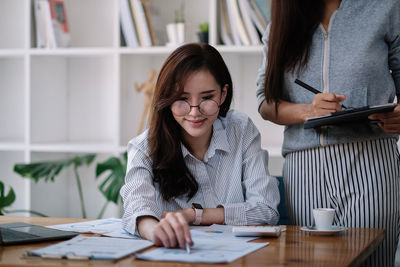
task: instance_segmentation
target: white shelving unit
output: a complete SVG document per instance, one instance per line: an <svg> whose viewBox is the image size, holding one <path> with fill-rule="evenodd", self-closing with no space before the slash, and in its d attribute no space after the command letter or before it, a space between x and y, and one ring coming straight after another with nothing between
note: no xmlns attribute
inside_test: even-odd
<svg viewBox="0 0 400 267"><path fill-rule="evenodd" d="M66 0L68 18L72 44L70 48L54 49L39 49L35 47L32 0L0 0L0 106L0 180L16 190L17 200L11 209L33 209L52 216L79 217L80 213L76 187L72 171L67 171L58 177L55 183L35 183L12 172L16 162L31 162L70 157L75 154L98 153L97 162L125 151L127 142L135 136L143 106L144 96L133 89L133 82L145 82L151 69L159 70L164 60L174 48L162 46L132 49L120 46L119 11L119 0ZM210 41L222 54L231 72L234 83L234 107L249 114L261 131L263 146L269 150L271 159L271 173L280 174L281 162L280 151L283 129L262 120L258 114L255 93L255 83L257 72L262 60L262 47L229 47L218 44L217 27L217 0L185 0L185 35L187 42L197 42L196 32L199 23L208 21L210 25ZM80 169L89 217L96 217L105 200L98 190L94 175L94 164L88 168ZM150 4L156 17L151 17L161 26L174 20L174 11L180 7L181 0L150 0ZM119 207L113 206L107 210L105 216L119 216ZM158 38L166 41L165 29Z"/></svg>

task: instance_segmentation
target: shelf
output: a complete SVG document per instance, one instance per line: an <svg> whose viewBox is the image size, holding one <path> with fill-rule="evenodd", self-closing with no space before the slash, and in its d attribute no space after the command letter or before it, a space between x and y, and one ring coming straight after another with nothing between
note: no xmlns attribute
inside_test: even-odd
<svg viewBox="0 0 400 267"><path fill-rule="evenodd" d="M0 59L3 58L16 58L25 56L26 52L26 50L20 49L0 49Z"/></svg>
<svg viewBox="0 0 400 267"><path fill-rule="evenodd" d="M125 55L168 55L179 46L154 46L152 47L146 47L132 48L120 47L120 54ZM252 54L263 54L263 46L235 46L217 45L213 45L219 52L224 53L229 53Z"/></svg>
<svg viewBox="0 0 400 267"><path fill-rule="evenodd" d="M251 54L259 54L263 52L263 47L261 46L232 46L220 45L216 45L215 47L219 52L224 53L232 53Z"/></svg>
<svg viewBox="0 0 400 267"><path fill-rule="evenodd" d="M151 47L143 47L133 48L121 47L120 50L120 54L123 55L166 55L170 54L173 50L177 48L178 47L158 46L153 46Z"/></svg>
<svg viewBox="0 0 400 267"><path fill-rule="evenodd" d="M103 56L117 54L119 50L112 48L60 48L52 49L36 48L32 48L29 52L30 55L35 56Z"/></svg>
<svg viewBox="0 0 400 267"><path fill-rule="evenodd" d="M25 149L25 143L16 141L17 142L7 141L6 142L0 141L0 151L24 151Z"/></svg>
<svg viewBox="0 0 400 267"><path fill-rule="evenodd" d="M33 144L28 148L34 152L50 152L71 153L121 153L125 151L126 147L115 146L111 144L101 143L50 143L46 144Z"/></svg>

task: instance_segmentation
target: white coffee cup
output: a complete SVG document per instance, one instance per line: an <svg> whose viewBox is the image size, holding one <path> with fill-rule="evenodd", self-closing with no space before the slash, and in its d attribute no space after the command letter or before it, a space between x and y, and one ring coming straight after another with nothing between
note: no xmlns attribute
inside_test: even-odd
<svg viewBox="0 0 400 267"><path fill-rule="evenodd" d="M315 222L315 226L317 230L330 230L332 227L334 217L335 213L335 210L330 208L315 208L317 209L313 209L313 214Z"/></svg>

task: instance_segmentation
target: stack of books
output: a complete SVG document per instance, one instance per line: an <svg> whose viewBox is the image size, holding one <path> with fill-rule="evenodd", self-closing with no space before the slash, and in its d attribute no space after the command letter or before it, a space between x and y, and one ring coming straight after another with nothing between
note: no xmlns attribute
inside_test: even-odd
<svg viewBox="0 0 400 267"><path fill-rule="evenodd" d="M270 19L270 0L219 0L220 26L220 34L221 42L226 45L238 45L236 46L245 45L260 45L262 36L266 29Z"/></svg>
<svg viewBox="0 0 400 267"><path fill-rule="evenodd" d="M152 24L150 15L149 4L147 0L120 0L120 19L122 34L124 40L127 47L147 47L156 45L156 40L154 30Z"/></svg>

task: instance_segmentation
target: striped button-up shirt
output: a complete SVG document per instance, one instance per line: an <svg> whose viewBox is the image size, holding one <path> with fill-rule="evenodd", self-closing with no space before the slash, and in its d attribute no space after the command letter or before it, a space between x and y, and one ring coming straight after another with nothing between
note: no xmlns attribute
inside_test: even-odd
<svg viewBox="0 0 400 267"><path fill-rule="evenodd" d="M128 147L128 163L125 184L121 190L124 205L123 226L128 232L137 234L136 219L141 216L152 216L160 220L164 211L173 211L192 207L190 203L199 203L205 208L215 208L220 206L224 207L225 224L234 225L261 224L276 224L279 218L277 208L280 199L277 179L269 175L268 168L268 153L261 148L260 134L250 118L239 112L231 110L226 117L220 117L213 123L213 133L209 148L206 152L203 161L199 160L193 156L182 143L181 147L185 163L199 185L198 191L189 201L186 196L174 198L168 202L163 199L159 191L158 184L153 182L152 161L148 154L147 140L149 135L147 131L130 141Z"/></svg>

